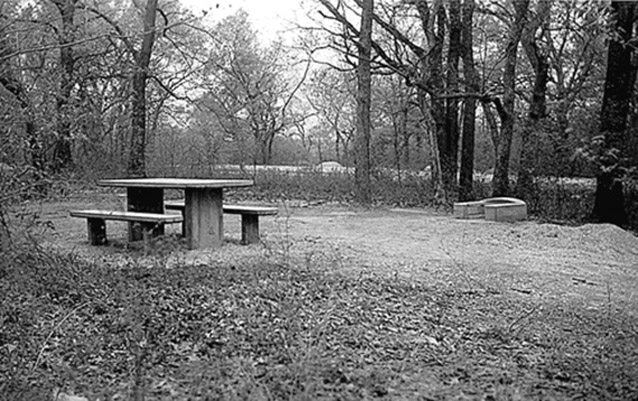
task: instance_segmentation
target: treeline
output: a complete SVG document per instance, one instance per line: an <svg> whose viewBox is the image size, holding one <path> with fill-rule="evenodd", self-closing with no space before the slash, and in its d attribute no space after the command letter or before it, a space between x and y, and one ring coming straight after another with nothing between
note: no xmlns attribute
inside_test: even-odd
<svg viewBox="0 0 638 401"><path fill-rule="evenodd" d="M607 213L625 209L623 197L638 165L637 109L635 100L637 11L636 2L521 0L502 2L475 0L425 1L322 0L304 5L307 16L281 40L265 40L251 24L247 12L218 6L196 16L177 1L149 0L145 2L66 0L31 2L7 0L0 7L0 147L1 178L38 180L61 174L119 175L180 174L179 166L230 164L249 165L276 164L308 165L331 159L357 169L357 186L368 185L375 169L431 171L435 194L445 202L476 198L475 172L493 172L492 194L531 198L538 189L538 178L586 176L598 178L594 218L625 225L628 215ZM369 93L361 92L361 62L369 61ZM369 35L364 35L362 15L368 15ZM361 104L368 98L369 114L363 119Z"/></svg>

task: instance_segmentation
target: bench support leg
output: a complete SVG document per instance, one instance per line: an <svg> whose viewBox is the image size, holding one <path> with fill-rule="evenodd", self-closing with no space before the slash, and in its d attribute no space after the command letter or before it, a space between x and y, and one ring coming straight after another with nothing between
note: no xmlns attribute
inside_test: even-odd
<svg viewBox="0 0 638 401"><path fill-rule="evenodd" d="M242 237L241 244L248 244L259 243L260 239L259 234L259 219L258 215L242 214Z"/></svg>
<svg viewBox="0 0 638 401"><path fill-rule="evenodd" d="M92 245L102 245L107 243L106 235L106 225L104 219L96 218L88 218L87 221L88 233L89 243Z"/></svg>

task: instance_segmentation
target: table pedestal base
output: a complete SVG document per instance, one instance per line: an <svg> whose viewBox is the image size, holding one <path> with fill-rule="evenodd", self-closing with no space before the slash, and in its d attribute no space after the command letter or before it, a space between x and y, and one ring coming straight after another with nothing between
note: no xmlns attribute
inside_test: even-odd
<svg viewBox="0 0 638 401"><path fill-rule="evenodd" d="M223 236L223 200L222 189L213 189L185 188L185 197L184 226L189 249L206 248L218 248L222 246Z"/></svg>

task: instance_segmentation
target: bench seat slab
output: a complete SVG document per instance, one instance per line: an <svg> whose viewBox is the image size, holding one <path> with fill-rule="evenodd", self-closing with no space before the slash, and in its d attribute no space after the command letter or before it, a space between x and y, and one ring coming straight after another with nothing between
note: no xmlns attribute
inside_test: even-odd
<svg viewBox="0 0 638 401"><path fill-rule="evenodd" d="M223 213L232 214L241 214L242 224L242 235L241 244L252 244L260 242L259 227L259 216L272 215L278 214L278 209L273 207L234 205L223 205ZM165 203L165 208L171 210L178 210L185 214L185 201L169 201ZM183 227L183 235L187 234Z"/></svg>
<svg viewBox="0 0 638 401"><path fill-rule="evenodd" d="M79 210L75 211L71 211L70 215L74 217L87 218L100 218L106 220L112 220L155 223L163 223L167 224L174 223L178 223L183 220L182 216L174 214L150 213L139 212L117 211L95 210Z"/></svg>
<svg viewBox="0 0 638 401"><path fill-rule="evenodd" d="M278 212L277 208L270 207L256 206L230 205L224 205L223 208L224 213L230 214L253 215L257 216L266 215L276 215Z"/></svg>
<svg viewBox="0 0 638 401"><path fill-rule="evenodd" d="M77 211L71 211L70 215L74 217L86 218L89 242L92 245L103 245L107 243L106 226L106 220L128 221L131 227L137 232L141 233L141 239L146 241L151 237L155 237L164 234L164 224L171 223L180 223L183 219L182 215L177 215L119 211L89 210L81 210Z"/></svg>
<svg viewBox="0 0 638 401"><path fill-rule="evenodd" d="M234 205L223 205L223 212L229 214L242 214L263 215L274 215L278 214L278 209L274 207L256 206ZM171 210L178 210L183 212L185 208L185 201L167 201L165 204L165 208Z"/></svg>

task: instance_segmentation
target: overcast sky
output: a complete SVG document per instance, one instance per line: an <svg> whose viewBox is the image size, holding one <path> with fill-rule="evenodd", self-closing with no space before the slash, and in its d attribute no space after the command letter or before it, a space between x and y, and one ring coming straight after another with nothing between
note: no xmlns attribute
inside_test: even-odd
<svg viewBox="0 0 638 401"><path fill-rule="evenodd" d="M217 20L234 13L239 9L242 8L249 13L251 22L257 31L263 34L265 39L270 40L274 39L278 33L290 27L289 21L295 21L304 13L300 11L300 6L301 0L181 0L183 4L190 8L198 15L203 10L208 11L208 15Z"/></svg>

